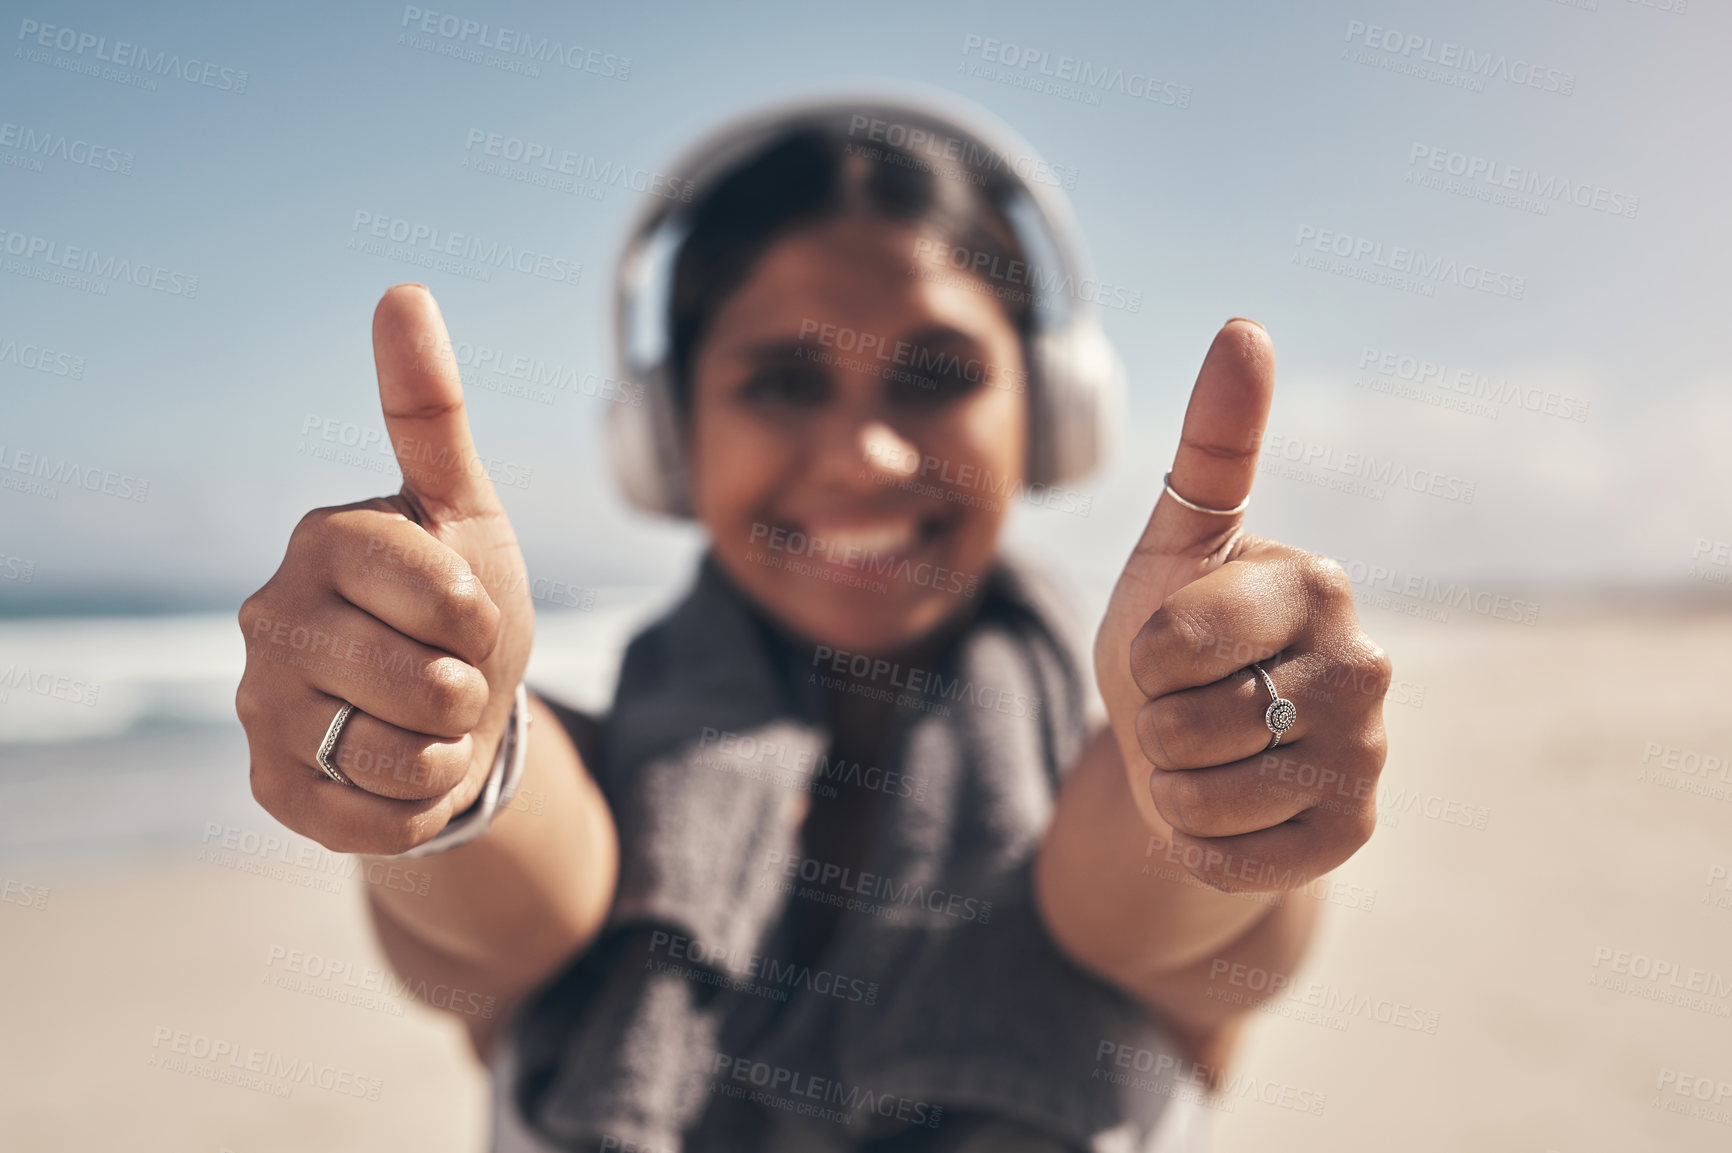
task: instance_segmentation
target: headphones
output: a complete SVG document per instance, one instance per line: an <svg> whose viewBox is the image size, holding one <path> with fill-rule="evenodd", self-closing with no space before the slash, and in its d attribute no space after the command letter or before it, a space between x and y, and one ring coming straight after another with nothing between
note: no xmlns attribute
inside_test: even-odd
<svg viewBox="0 0 1732 1153"><path fill-rule="evenodd" d="M958 145L970 159L984 158L1006 176L1014 198L1026 199L1040 228L1032 235L1009 203L1002 206L1034 268L1041 243L1052 253L1057 282L1071 290L1052 294L1035 307L1035 331L1026 350L1030 412L1027 484L1049 485L1080 478L1103 461L1124 399L1124 368L1088 303L1076 294L1088 276L1081 245L1068 203L1056 187L1025 178L1019 169L1052 172L1020 137L1001 122L946 95L932 93L917 103L891 95L835 96L776 105L726 123L692 145L666 173L666 186L690 192L685 201L657 197L639 213L620 256L615 282L614 335L617 376L638 387L637 403L610 405L609 450L616 479L628 501L643 512L690 518L689 476L671 370L672 342L666 331L672 265L693 210L715 184L784 135L813 126L858 136L865 147L900 131L906 141L921 131L948 149ZM656 348L640 352L640 335L656 334ZM1051 318L1053 297L1064 297L1064 315ZM650 291L659 267L664 283Z"/></svg>

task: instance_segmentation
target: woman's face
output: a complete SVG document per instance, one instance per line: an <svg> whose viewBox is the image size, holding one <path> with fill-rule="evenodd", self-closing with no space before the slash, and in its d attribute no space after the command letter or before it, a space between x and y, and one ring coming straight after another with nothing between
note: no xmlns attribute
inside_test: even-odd
<svg viewBox="0 0 1732 1153"><path fill-rule="evenodd" d="M695 357L690 438L694 507L723 569L780 623L815 643L854 653L884 655L910 647L977 599L1009 506L1021 490L1028 432L1025 370L1019 336L988 283L945 264L942 248L909 228L864 218L846 217L788 235L765 253L746 282L720 306Z"/></svg>

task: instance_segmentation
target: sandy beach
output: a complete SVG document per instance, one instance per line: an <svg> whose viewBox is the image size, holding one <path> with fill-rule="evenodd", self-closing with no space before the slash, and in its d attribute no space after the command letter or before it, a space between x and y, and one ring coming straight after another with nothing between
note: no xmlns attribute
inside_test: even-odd
<svg viewBox="0 0 1732 1153"><path fill-rule="evenodd" d="M1442 623L1368 610L1366 623L1396 658L1399 702L1386 707L1392 740L1377 836L1322 891L1330 908L1308 965L1254 1016L1214 1114L1219 1151L1484 1150L1568 1153L1725 1150L1732 1139L1732 1073L1732 723L1732 614L1556 610L1548 604L1533 627L1469 615ZM271 1153L419 1149L470 1153L484 1148L486 1087L455 1020L403 998L371 939L351 864L291 837L241 803L168 851L102 864L0 867L0 983L8 993L0 1019L0 1128L8 1150ZM1267 983L1259 974L1222 974L1224 996Z"/></svg>

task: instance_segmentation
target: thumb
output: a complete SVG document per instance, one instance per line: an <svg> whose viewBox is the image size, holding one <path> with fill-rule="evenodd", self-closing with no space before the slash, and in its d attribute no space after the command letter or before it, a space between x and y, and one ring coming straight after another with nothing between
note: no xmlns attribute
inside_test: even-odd
<svg viewBox="0 0 1732 1153"><path fill-rule="evenodd" d="M1169 483L1184 499L1208 509L1235 509L1248 500L1256 474L1259 452L1273 396L1275 359L1272 344L1263 326L1244 318L1232 318L1218 332L1204 360L1189 401ZM1139 545L1138 552L1163 557L1206 557L1235 538L1244 520L1243 512L1232 515L1194 511L1163 490Z"/></svg>
<svg viewBox="0 0 1732 1153"><path fill-rule="evenodd" d="M431 293L419 283L405 283L390 288L377 304L372 329L379 393L388 436L403 478L403 496L435 519L460 519L499 510L499 501L470 435L459 372L442 316Z"/></svg>

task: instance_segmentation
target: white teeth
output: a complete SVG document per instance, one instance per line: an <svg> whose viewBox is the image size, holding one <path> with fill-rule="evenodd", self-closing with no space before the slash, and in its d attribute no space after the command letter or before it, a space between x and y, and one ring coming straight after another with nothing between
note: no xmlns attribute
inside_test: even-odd
<svg viewBox="0 0 1732 1153"><path fill-rule="evenodd" d="M917 542L919 532L917 522L910 517L891 522L885 522L868 526L858 524L828 526L814 522L810 527L811 536L826 541L832 550L857 550L862 553L892 554L907 551Z"/></svg>

